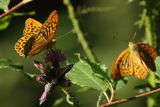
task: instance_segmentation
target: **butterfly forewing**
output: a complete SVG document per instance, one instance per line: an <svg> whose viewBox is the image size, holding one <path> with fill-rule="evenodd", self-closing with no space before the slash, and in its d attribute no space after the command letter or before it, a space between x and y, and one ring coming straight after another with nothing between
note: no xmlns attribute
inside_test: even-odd
<svg viewBox="0 0 160 107"><path fill-rule="evenodd" d="M158 55L155 49L149 45L145 43L137 43L138 47L139 47L139 51L140 55L141 58L150 70L155 71L156 71L156 67L154 61L154 60Z"/></svg>
<svg viewBox="0 0 160 107"><path fill-rule="evenodd" d="M28 18L25 22L25 27L23 31L23 36L32 36L34 34L38 34L38 32L39 32L42 25L41 23L31 18Z"/></svg>
<svg viewBox="0 0 160 107"><path fill-rule="evenodd" d="M153 47L146 43L137 43L138 46L141 51L142 49L146 51L148 54L149 52L149 54L154 60L158 55L157 51L153 48Z"/></svg>
<svg viewBox="0 0 160 107"><path fill-rule="evenodd" d="M43 34L44 38L46 38L47 41L52 42L53 41L54 43L55 39L55 33L57 29L58 21L58 14L56 10L52 11L51 13L45 22L42 26L40 32L41 33Z"/></svg>

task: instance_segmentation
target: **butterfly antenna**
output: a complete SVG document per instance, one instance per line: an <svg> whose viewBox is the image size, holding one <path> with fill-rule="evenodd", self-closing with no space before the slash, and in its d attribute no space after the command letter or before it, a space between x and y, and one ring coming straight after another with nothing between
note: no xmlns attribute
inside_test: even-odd
<svg viewBox="0 0 160 107"><path fill-rule="evenodd" d="M136 37L136 32L135 32L132 38L132 42Z"/></svg>
<svg viewBox="0 0 160 107"><path fill-rule="evenodd" d="M71 33L75 33L75 29L73 29L71 30L66 33L62 35L57 37L57 39L63 38Z"/></svg>

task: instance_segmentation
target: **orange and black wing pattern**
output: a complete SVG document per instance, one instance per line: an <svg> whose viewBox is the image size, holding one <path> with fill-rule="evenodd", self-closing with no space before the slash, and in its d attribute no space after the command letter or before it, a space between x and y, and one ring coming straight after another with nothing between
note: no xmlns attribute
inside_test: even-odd
<svg viewBox="0 0 160 107"><path fill-rule="evenodd" d="M154 61L155 59L158 55L156 51L153 47L146 43L137 43L137 45L139 48L139 53L141 58L145 63L150 70L155 71L156 71L156 67Z"/></svg>
<svg viewBox="0 0 160 107"><path fill-rule="evenodd" d="M144 79L147 75L149 71L149 70L156 71L156 67L154 61L154 60L157 56L157 52L156 51L153 47L148 44L144 43L134 43L130 42L129 44L129 48L125 49L119 56L116 61L112 70L112 76L115 80L125 76L133 75L140 79Z"/></svg>

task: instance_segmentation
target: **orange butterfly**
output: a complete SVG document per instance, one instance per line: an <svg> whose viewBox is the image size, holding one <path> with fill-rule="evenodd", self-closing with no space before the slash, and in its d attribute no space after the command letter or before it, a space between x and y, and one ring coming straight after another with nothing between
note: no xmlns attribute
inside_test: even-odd
<svg viewBox="0 0 160 107"><path fill-rule="evenodd" d="M47 19L44 24L42 24L39 22L31 18L28 18L25 23L25 27L23 32L23 36L17 41L15 45L15 49L20 56L24 57L31 56L35 55L39 53L48 47L50 44L55 42L56 41L55 37L55 33L57 29L58 19L58 14L56 10L55 10L51 12L51 13Z"/></svg>
<svg viewBox="0 0 160 107"><path fill-rule="evenodd" d="M119 77L130 76L128 75L133 75L140 79L144 79L147 75L149 71L149 69L153 71L156 71L156 67L154 61L154 60L157 56L157 53L153 47L148 44L144 43L137 43L129 42L129 47L126 49L121 53L116 61L112 70L112 75L114 79L119 79Z"/></svg>

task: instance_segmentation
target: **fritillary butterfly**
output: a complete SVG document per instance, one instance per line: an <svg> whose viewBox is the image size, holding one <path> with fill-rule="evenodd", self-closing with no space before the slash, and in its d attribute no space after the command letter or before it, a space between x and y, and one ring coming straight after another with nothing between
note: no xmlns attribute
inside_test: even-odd
<svg viewBox="0 0 160 107"><path fill-rule="evenodd" d="M23 32L23 36L17 41L15 45L15 49L20 56L24 57L31 56L35 55L39 53L48 47L50 44L55 42L56 40L55 33L57 28L58 20L58 14L56 10L55 10L53 11L52 11L47 19L44 24L42 24L39 22L31 18L28 18L25 22L25 27Z"/></svg>
<svg viewBox="0 0 160 107"><path fill-rule="evenodd" d="M114 79L119 79L119 77L130 76L128 75L133 75L140 79L144 79L147 75L149 71L149 70L156 71L156 67L154 61L154 60L157 56L157 53L153 47L148 44L144 43L137 43L129 42L129 48L125 49L119 56L115 63L112 71L112 75Z"/></svg>

